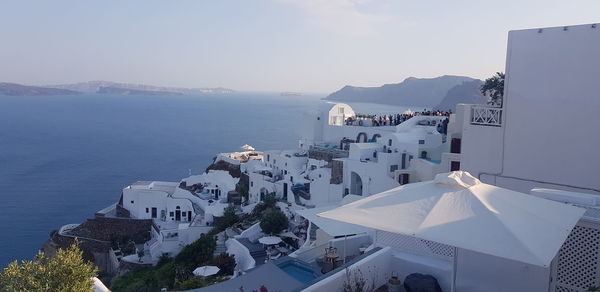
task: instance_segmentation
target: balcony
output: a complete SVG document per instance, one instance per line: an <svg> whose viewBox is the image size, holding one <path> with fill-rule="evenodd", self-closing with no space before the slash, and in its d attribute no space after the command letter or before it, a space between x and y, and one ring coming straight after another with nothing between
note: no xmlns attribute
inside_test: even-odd
<svg viewBox="0 0 600 292"><path fill-rule="evenodd" d="M502 126L502 108L491 107L483 106L471 106L471 124L473 125L494 126L498 127Z"/></svg>

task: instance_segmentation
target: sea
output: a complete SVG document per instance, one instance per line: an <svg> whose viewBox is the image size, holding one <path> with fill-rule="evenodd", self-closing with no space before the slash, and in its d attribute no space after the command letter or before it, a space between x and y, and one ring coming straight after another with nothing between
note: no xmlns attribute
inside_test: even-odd
<svg viewBox="0 0 600 292"><path fill-rule="evenodd" d="M242 145L249 144L259 150L295 148L298 144L306 111L316 109L324 96L316 95L290 96L268 93L236 93L234 94L185 96L121 96L97 95L16 97L12 96L0 96L0 268L15 260L32 259L48 238L50 233L65 224L80 223L93 216L95 212L117 201L123 187L139 180L179 181L186 176L203 172L217 153L239 151ZM351 103L356 112L377 114L402 112L409 107L356 103Z"/></svg>

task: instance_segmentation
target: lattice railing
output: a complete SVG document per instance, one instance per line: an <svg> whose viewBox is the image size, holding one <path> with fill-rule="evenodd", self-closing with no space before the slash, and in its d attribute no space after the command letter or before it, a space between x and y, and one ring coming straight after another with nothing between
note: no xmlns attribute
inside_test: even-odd
<svg viewBox="0 0 600 292"><path fill-rule="evenodd" d="M561 248L555 260L555 264L552 277L554 291L561 292L586 292L591 287L598 287L600 284L600 231L597 224L585 224L588 226L576 225Z"/></svg>
<svg viewBox="0 0 600 292"><path fill-rule="evenodd" d="M376 236L376 240L377 244L394 248L401 251L419 255L430 256L445 260L452 261L454 254L454 247L447 245L435 242L399 234L382 231L377 231Z"/></svg>
<svg viewBox="0 0 600 292"><path fill-rule="evenodd" d="M502 126L502 108L489 107L483 106L473 106L471 109L471 124L477 125L492 126Z"/></svg>

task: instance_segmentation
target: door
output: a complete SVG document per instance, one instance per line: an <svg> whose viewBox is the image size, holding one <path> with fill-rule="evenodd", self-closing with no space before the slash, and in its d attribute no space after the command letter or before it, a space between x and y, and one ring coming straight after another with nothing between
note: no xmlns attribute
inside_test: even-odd
<svg viewBox="0 0 600 292"><path fill-rule="evenodd" d="M400 185L404 185L409 183L409 174L405 173L404 173L399 176L399 181Z"/></svg>
<svg viewBox="0 0 600 292"><path fill-rule="evenodd" d="M451 153L461 153L461 139L457 138L452 138L451 141Z"/></svg>
<svg viewBox="0 0 600 292"><path fill-rule="evenodd" d="M402 154L401 163L401 169L406 169L406 153L404 153Z"/></svg>
<svg viewBox="0 0 600 292"><path fill-rule="evenodd" d="M283 185L283 198L286 199L287 199L288 191L288 185L289 184L285 183Z"/></svg>
<svg viewBox="0 0 600 292"><path fill-rule="evenodd" d="M188 221L192 221L192 212L190 211L188 211Z"/></svg>
<svg viewBox="0 0 600 292"><path fill-rule="evenodd" d="M176 210L175 213L175 220L177 221L181 221L181 212L180 210Z"/></svg>
<svg viewBox="0 0 600 292"><path fill-rule="evenodd" d="M157 218L157 208L153 207L151 210L152 219L153 218Z"/></svg>

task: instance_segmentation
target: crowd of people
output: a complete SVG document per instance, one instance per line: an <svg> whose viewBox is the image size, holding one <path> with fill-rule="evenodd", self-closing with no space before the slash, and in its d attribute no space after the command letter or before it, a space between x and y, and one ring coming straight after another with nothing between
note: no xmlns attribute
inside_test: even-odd
<svg viewBox="0 0 600 292"><path fill-rule="evenodd" d="M432 111L425 110L421 112L406 112L401 114L379 115L359 115L346 119L346 125L355 125L358 120L359 124L361 120L371 120L371 126L396 126L409 119L415 116L444 116L448 117L453 112L449 111L440 111L438 110Z"/></svg>

